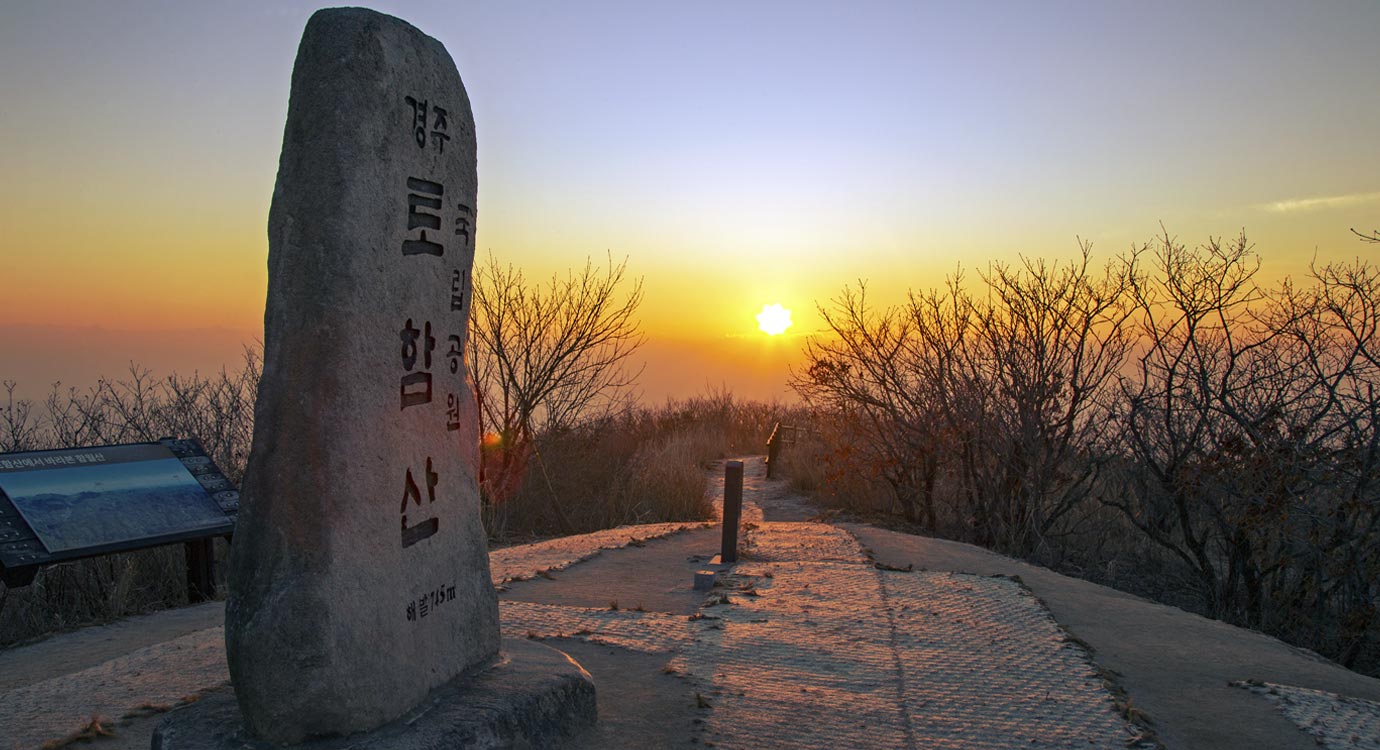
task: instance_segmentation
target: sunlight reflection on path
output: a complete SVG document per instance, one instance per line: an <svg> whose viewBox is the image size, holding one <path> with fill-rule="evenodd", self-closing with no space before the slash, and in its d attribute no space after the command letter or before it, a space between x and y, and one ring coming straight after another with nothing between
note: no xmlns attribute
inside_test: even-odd
<svg viewBox="0 0 1380 750"><path fill-rule="evenodd" d="M671 656L671 667L695 680L711 704L701 738L722 747L1012 748L1125 747L1136 741L1137 732L1116 713L1113 701L1087 654L1067 637L1040 603L1016 580L947 573L877 570L854 537L838 528L821 523L764 521L759 498L770 508L781 507L782 482L767 482L750 462L745 473L743 559L709 596L693 619L670 614L603 610L504 601L501 610L506 637L569 637ZM722 497L722 468L715 467L713 493Z"/></svg>

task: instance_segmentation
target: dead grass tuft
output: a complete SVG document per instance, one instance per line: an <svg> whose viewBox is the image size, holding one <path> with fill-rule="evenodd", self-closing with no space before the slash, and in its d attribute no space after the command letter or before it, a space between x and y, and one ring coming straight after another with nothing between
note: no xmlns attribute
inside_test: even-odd
<svg viewBox="0 0 1380 750"><path fill-rule="evenodd" d="M41 746L43 750L58 750L80 742L88 742L101 737L113 737L117 735L108 725L110 721L98 715L93 715L85 726L61 739L47 741Z"/></svg>
<svg viewBox="0 0 1380 750"><path fill-rule="evenodd" d="M483 487L485 524L491 539L499 542L590 531L627 524L711 519L712 507L705 470L721 457L760 453L774 423L790 412L780 405L741 401L724 389L684 400L669 400L661 406L634 406L581 425L538 435L530 455L507 458L511 464L524 467L518 481L506 489ZM485 465L500 465L504 457L500 447L485 447Z"/></svg>
<svg viewBox="0 0 1380 750"><path fill-rule="evenodd" d="M122 717L122 719L140 718L164 713L171 710L174 706L167 704L158 704L146 702L139 705L132 710L125 713ZM185 696L182 702L189 702L187 698L195 700L200 696Z"/></svg>

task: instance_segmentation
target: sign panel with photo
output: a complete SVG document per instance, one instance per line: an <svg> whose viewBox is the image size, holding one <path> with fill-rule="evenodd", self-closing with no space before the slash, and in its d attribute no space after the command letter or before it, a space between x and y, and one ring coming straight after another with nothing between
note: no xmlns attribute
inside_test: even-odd
<svg viewBox="0 0 1380 750"><path fill-rule="evenodd" d="M5 454L0 457L0 491L4 492L50 554L225 525L227 516L185 464L163 444L140 444Z"/></svg>

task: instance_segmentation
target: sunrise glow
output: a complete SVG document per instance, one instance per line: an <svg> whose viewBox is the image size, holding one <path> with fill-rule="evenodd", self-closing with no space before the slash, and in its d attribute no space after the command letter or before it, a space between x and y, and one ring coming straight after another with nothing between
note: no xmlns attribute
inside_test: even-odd
<svg viewBox="0 0 1380 750"><path fill-rule="evenodd" d="M481 167L475 249L540 280L612 255L643 281L639 391L652 402L724 382L741 397L791 398L785 372L801 357L792 334L826 329L816 312L847 285L866 280L869 299L882 308L942 282L960 266L971 283L989 264L1073 257L1081 240L1093 243L1097 264L1167 230L1189 246L1245 229L1262 260L1265 281L1305 276L1313 259L1327 262L1375 252L1350 231L1380 224L1380 140L1372 137L1380 101L1363 95L1380 65L1380 5L1215 3L954 6L888 1L853 6L776 2L695 7L594 2L551 6L535 16L521 5L397 2L384 7L435 36L453 55L473 106ZM238 368L243 346L261 339L267 279L267 227L297 46L312 3L175 4L132 0L121 3L9 3L0 26L4 146L0 148L0 353L19 397L41 400L52 382L83 387L127 371L131 359L159 374ZM791 325L748 322L767 300L795 304ZM97 119L27 114L99 110ZM176 117L166 109L168 91L180 92ZM1162 57L1164 38L1175 38L1177 55Z"/></svg>
<svg viewBox="0 0 1380 750"><path fill-rule="evenodd" d="M790 310L779 304L764 305L762 310L756 317L760 330L770 335L778 335L784 333L793 324Z"/></svg>

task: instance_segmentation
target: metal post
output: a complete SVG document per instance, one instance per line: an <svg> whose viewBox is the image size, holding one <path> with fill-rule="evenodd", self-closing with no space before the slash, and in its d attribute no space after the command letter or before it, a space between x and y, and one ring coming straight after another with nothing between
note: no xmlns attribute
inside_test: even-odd
<svg viewBox="0 0 1380 750"><path fill-rule="evenodd" d="M734 460L726 462L723 505L723 522L722 543L720 559L721 563L734 563L737 559L738 533L741 515L743 480L743 462Z"/></svg>

